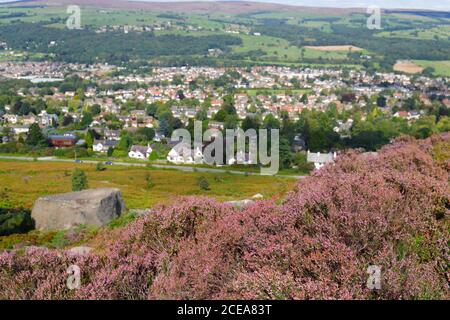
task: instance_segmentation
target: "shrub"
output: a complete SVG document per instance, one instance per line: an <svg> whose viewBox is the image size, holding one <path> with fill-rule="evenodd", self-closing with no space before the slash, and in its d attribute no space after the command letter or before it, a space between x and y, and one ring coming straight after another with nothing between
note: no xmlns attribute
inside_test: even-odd
<svg viewBox="0 0 450 320"><path fill-rule="evenodd" d="M95 170L98 171L105 171L106 169L106 168L101 162L97 162L96 165Z"/></svg>
<svg viewBox="0 0 450 320"><path fill-rule="evenodd" d="M157 152L154 150L153 150L150 155L149 158L150 161L153 161L158 160L159 157Z"/></svg>
<svg viewBox="0 0 450 320"><path fill-rule="evenodd" d="M205 191L210 190L209 182L208 181L204 176L200 176L197 180L197 183L200 189Z"/></svg>
<svg viewBox="0 0 450 320"><path fill-rule="evenodd" d="M72 191L80 191L88 188L88 183L87 178L84 172L81 169L75 168L72 174Z"/></svg>
<svg viewBox="0 0 450 320"><path fill-rule="evenodd" d="M26 210L0 209L0 236L5 236L18 233L25 233L35 228L34 222L31 217L31 213Z"/></svg>

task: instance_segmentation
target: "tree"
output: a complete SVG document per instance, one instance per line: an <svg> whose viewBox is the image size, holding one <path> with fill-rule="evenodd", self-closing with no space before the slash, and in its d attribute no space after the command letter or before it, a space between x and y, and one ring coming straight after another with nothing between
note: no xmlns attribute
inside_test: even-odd
<svg viewBox="0 0 450 320"><path fill-rule="evenodd" d="M225 129L233 129L237 128L238 121L238 117L235 115L229 115L227 116L226 116L224 125Z"/></svg>
<svg viewBox="0 0 450 320"><path fill-rule="evenodd" d="M133 139L132 138L128 133L124 133L121 137L117 147L118 150L129 152L129 149L133 143Z"/></svg>
<svg viewBox="0 0 450 320"><path fill-rule="evenodd" d="M93 119L93 117L91 113L89 112L84 112L82 116L82 118L81 123L80 123L82 127L86 127L90 125L92 123Z"/></svg>
<svg viewBox="0 0 450 320"><path fill-rule="evenodd" d="M225 96L224 95L222 108L228 115L232 115L236 114L236 109L234 105L234 97L230 94L229 94Z"/></svg>
<svg viewBox="0 0 450 320"><path fill-rule="evenodd" d="M304 94L303 94L300 100L300 102L304 103L305 105L308 101L308 98L306 93Z"/></svg>
<svg viewBox="0 0 450 320"><path fill-rule="evenodd" d="M377 106L381 107L382 108L386 107L386 103L387 99L382 95L381 95L377 97Z"/></svg>
<svg viewBox="0 0 450 320"><path fill-rule="evenodd" d="M204 108L202 108L197 112L195 118L197 119L195 120L203 121L207 119L207 109L203 107Z"/></svg>
<svg viewBox="0 0 450 320"><path fill-rule="evenodd" d="M72 177L72 191L75 191L73 192L84 190L88 188L88 181L86 176L83 170L77 168L73 170Z"/></svg>
<svg viewBox="0 0 450 320"><path fill-rule="evenodd" d="M67 126L68 126L74 122L74 120L72 116L68 115L66 117L65 115L62 122L62 126L66 127Z"/></svg>
<svg viewBox="0 0 450 320"><path fill-rule="evenodd" d="M227 116L227 114L223 108L221 108L214 116L214 120L220 122L224 122Z"/></svg>
<svg viewBox="0 0 450 320"><path fill-rule="evenodd" d="M184 90L179 90L177 91L177 95L179 99L179 100L183 100L187 98L186 97L183 91Z"/></svg>
<svg viewBox="0 0 450 320"><path fill-rule="evenodd" d="M209 182L208 181L204 176L200 176L197 180L197 183L200 189L205 191L210 190Z"/></svg>
<svg viewBox="0 0 450 320"><path fill-rule="evenodd" d="M241 126L244 131L246 131L249 129L251 129L258 130L260 125L257 119L258 118L247 116L243 121Z"/></svg>
<svg viewBox="0 0 450 320"><path fill-rule="evenodd" d="M30 126L28 134L26 140L27 145L42 147L47 145L46 139L37 123L35 123Z"/></svg>
<svg viewBox="0 0 450 320"><path fill-rule="evenodd" d="M90 129L86 131L85 138L86 145L88 148L92 148L93 147L94 139L94 133Z"/></svg>
<svg viewBox="0 0 450 320"><path fill-rule="evenodd" d="M279 147L280 166L285 169L290 168L292 163L294 160L293 154L292 154L289 142L287 139L281 137Z"/></svg>
<svg viewBox="0 0 450 320"><path fill-rule="evenodd" d="M162 135L167 136L169 135L170 131L170 129L168 121L165 119L161 119L159 123L159 131Z"/></svg>
<svg viewBox="0 0 450 320"><path fill-rule="evenodd" d="M263 122L263 124L264 128L269 130L274 129L280 129L280 124L279 120L275 118L272 114L268 114L265 118Z"/></svg>
<svg viewBox="0 0 450 320"><path fill-rule="evenodd" d="M154 117L154 115L155 117L158 109L158 105L157 103L153 103L147 106L147 114Z"/></svg>
<svg viewBox="0 0 450 320"><path fill-rule="evenodd" d="M435 69L432 67L425 67L427 68L423 69L422 74L429 77L433 75L435 73Z"/></svg>
<svg viewBox="0 0 450 320"><path fill-rule="evenodd" d="M5 137L8 142L11 138L13 134L13 132L11 128L5 126L5 127L2 128L2 131L0 135L3 137ZM0 141L1 143L1 139Z"/></svg>
<svg viewBox="0 0 450 320"><path fill-rule="evenodd" d="M155 135L155 133L154 129L145 127L146 128L140 128L137 130L137 134L142 135L144 138L145 136L146 141L152 141Z"/></svg>

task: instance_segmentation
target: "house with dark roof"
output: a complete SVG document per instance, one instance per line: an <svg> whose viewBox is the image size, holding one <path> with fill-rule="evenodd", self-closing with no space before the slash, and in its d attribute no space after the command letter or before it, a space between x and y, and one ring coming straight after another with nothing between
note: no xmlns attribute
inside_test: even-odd
<svg viewBox="0 0 450 320"><path fill-rule="evenodd" d="M153 151L151 147L148 145L149 146L145 146L133 145L130 150L128 154L129 157L134 159L147 160L152 152Z"/></svg>
<svg viewBox="0 0 450 320"><path fill-rule="evenodd" d="M76 137L72 135L50 135L48 138L51 145L52 146L58 148L65 148L72 147L75 145L76 141Z"/></svg>
<svg viewBox="0 0 450 320"><path fill-rule="evenodd" d="M106 153L110 148L114 148L118 145L119 141L115 140L94 140L93 145L93 151L97 152Z"/></svg>

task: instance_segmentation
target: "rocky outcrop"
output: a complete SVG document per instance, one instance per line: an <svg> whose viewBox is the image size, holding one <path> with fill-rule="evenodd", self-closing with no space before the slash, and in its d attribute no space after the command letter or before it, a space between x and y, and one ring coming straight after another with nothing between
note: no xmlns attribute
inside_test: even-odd
<svg viewBox="0 0 450 320"><path fill-rule="evenodd" d="M124 211L125 207L120 189L92 189L82 191L43 197L38 199L35 203L32 213L32 217L36 223L36 229L41 230L56 230L69 229L78 225L86 225L103 226L113 219L121 215Z"/></svg>

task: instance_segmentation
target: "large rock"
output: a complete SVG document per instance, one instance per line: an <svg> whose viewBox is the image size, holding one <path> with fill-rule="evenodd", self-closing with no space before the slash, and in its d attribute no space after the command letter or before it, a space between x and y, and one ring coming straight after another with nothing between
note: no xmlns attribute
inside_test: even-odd
<svg viewBox="0 0 450 320"><path fill-rule="evenodd" d="M36 223L36 229L41 230L55 230L68 229L81 224L89 225L102 226L121 215L125 208L122 195L119 189L92 189L78 192L69 193L43 197L38 199L35 203L32 213L32 217Z"/></svg>

